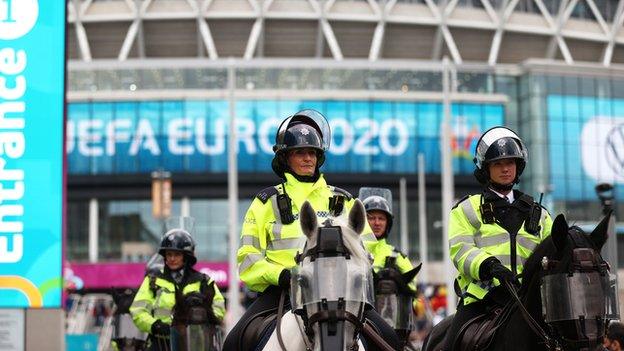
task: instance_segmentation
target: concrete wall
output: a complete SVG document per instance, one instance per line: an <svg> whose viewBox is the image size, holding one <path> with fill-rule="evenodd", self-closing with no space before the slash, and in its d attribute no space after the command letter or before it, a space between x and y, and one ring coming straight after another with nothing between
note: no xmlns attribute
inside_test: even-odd
<svg viewBox="0 0 624 351"><path fill-rule="evenodd" d="M41 350L52 351L65 351L65 312L61 309L26 309L25 326L25 351L32 351Z"/></svg>

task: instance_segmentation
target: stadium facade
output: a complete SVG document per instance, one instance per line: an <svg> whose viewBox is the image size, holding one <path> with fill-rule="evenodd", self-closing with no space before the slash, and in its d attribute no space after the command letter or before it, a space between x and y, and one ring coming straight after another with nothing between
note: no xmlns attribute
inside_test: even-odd
<svg viewBox="0 0 624 351"><path fill-rule="evenodd" d="M442 259L440 125L443 119L443 57L450 57L452 78L452 149L456 199L480 190L472 176L472 153L479 135L493 125L504 124L518 131L529 147L529 161L520 188L535 197L544 192L544 202L554 213L564 212L574 223L590 225L598 220L602 210L594 189L596 183L613 183L616 200L624 195L624 2L605 0L456 0L446 1L186 0L75 0L68 3L68 91L67 124L68 190L66 258L79 286L98 288L111 286L105 273L107 264L141 270L143 258L155 249L164 223L152 216L152 172L169 171L173 187L172 213L195 216L199 259L222 283L226 283L227 239L227 141L229 116L236 115L239 137L239 216L243 214L257 191L278 181L269 168L273 135L281 119L303 108L316 108L327 116L333 128L332 146L324 170L330 183L356 193L360 186L381 186L393 189L398 217L399 179L407 182L409 256L418 260L418 155L423 154L427 202L426 209L429 257L438 261ZM624 206L616 203L617 218L624 218ZM398 224L392 240L399 244Z"/></svg>

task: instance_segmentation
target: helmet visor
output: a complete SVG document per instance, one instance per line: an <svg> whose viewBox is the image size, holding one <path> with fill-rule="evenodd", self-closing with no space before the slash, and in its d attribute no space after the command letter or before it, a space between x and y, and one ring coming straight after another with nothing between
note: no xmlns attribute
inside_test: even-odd
<svg viewBox="0 0 624 351"><path fill-rule="evenodd" d="M296 113L292 116L286 119L281 123L276 135L276 146L279 145L284 144L284 137L286 134L286 130L295 124L302 123L310 126L318 131L322 140L322 148L325 152L329 149L331 140L331 130L327 119L318 111L310 109L302 110Z"/></svg>
<svg viewBox="0 0 624 351"><path fill-rule="evenodd" d="M392 214L392 194L390 189L384 188L366 187L362 187L359 191L358 198L364 203L375 200L379 200L383 199L387 203L388 209L376 208L370 208L373 209L378 209L386 211ZM371 198L376 197L378 198Z"/></svg>
<svg viewBox="0 0 624 351"><path fill-rule="evenodd" d="M526 148L518 135L510 129L503 127L495 127L483 133L477 144L475 158L475 163L478 168L482 168L483 163L505 158L521 158L526 160L527 156Z"/></svg>
<svg viewBox="0 0 624 351"><path fill-rule="evenodd" d="M506 137L497 140L494 144L490 146L490 147L485 154L484 161L488 162L492 162L497 160L511 158L524 158L523 153L521 147L516 140Z"/></svg>
<svg viewBox="0 0 624 351"><path fill-rule="evenodd" d="M173 216L166 219L165 223L166 233L174 229L181 229L187 232L192 235L193 235L194 226L195 222L195 218L186 216Z"/></svg>

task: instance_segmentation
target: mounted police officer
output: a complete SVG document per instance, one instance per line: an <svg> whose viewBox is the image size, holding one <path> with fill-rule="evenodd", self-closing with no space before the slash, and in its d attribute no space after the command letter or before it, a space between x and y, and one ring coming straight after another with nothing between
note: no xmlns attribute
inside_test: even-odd
<svg viewBox="0 0 624 351"><path fill-rule="evenodd" d="M185 294L194 292L209 293L207 289L214 289L214 295L212 306L212 312L217 319L222 320L225 313L224 299L218 288L212 279L206 275L197 271L193 267L197 260L195 256L195 243L188 231L179 228L170 230L163 236L158 253L163 256L165 264L161 271L156 272L152 271L146 275L132 303L130 309L135 325L142 331L148 333L148 350L169 350L169 340L172 318L172 314L176 301L175 291L179 291Z"/></svg>
<svg viewBox="0 0 624 351"><path fill-rule="evenodd" d="M390 189L362 187L359 192L359 197L362 201L367 214L367 220L377 240L377 244L372 253L374 258L373 267L377 271L385 266L388 258L392 258L397 267L401 273L406 273L414 268L410 260L402 253L392 245L387 242L387 238L393 226L394 217L392 209L392 195ZM415 293L416 291L415 279L409 285Z"/></svg>
<svg viewBox="0 0 624 351"><path fill-rule="evenodd" d="M327 184L320 168L326 160L325 153L328 149L331 137L328 123L324 116L315 110L302 110L284 120L276 132L272 169L281 179L281 183L264 189L256 195L245 216L242 228L240 246L238 250L238 261L240 278L250 290L259 292L257 300L253 303L227 336L224 345L224 350L241 350L243 332L253 317L271 311L277 311L281 291L290 289L290 269L296 265L295 256L305 242L305 237L301 231L299 220L299 210L304 202L308 201L316 211L320 221L325 217L348 213L355 200L347 191ZM394 332L373 309L364 314L381 332L390 344L399 345ZM369 252L373 251L376 241L374 236L367 227L362 235L362 239Z"/></svg>
<svg viewBox="0 0 624 351"><path fill-rule="evenodd" d="M449 222L449 237L450 257L458 271L456 286L461 298L454 320L447 334L447 350L451 350L455 339L465 322L479 315L486 313L493 307L503 306L511 299L501 282L507 282L517 287L519 283L518 274L522 273L524 263L538 244L550 234L552 223L549 213L529 195L513 189L514 185L518 183L527 162L527 149L518 135L510 129L498 126L490 129L483 134L477 143L474 161L476 165L474 176L484 187L483 193L467 196L459 201L451 210Z"/></svg>

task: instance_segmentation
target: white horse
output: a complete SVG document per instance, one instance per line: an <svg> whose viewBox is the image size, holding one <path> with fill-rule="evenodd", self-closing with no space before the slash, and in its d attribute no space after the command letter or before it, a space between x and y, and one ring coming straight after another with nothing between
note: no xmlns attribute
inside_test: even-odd
<svg viewBox="0 0 624 351"><path fill-rule="evenodd" d="M262 350L272 350L294 351L303 350L365 350L358 336L363 320L364 304L373 304L371 260L362 243L360 235L364 228L366 219L364 206L358 199L348 215L330 219L319 225L315 211L309 203L305 202L300 212L300 222L302 230L307 238L303 252L298 258L298 265L292 270L291 297L292 311L288 311L278 321L277 327Z"/></svg>

